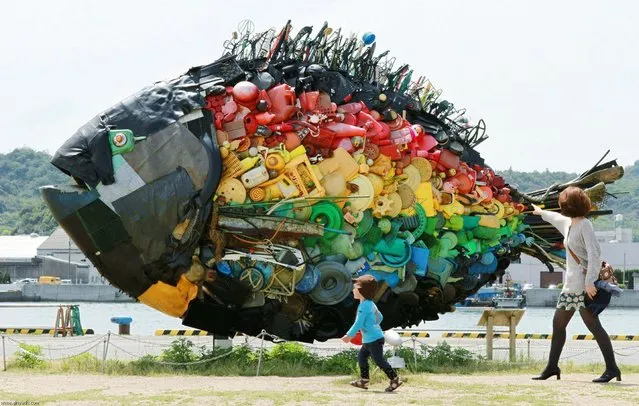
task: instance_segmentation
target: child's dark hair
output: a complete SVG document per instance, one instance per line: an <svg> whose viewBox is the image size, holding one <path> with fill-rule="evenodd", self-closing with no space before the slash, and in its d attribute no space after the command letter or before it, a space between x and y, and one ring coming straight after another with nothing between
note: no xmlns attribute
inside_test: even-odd
<svg viewBox="0 0 639 406"><path fill-rule="evenodd" d="M370 300L374 298L377 292L378 288L378 284L375 278L371 275L363 275L354 280L354 285L358 290L363 297Z"/></svg>

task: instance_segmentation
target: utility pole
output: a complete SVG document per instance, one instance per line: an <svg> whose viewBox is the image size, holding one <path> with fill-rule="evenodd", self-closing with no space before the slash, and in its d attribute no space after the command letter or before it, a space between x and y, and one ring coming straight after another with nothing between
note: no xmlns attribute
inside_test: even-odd
<svg viewBox="0 0 639 406"><path fill-rule="evenodd" d="M623 257L623 273L622 280L625 288L625 283L626 283L625 279L626 275L626 252L624 252Z"/></svg>
<svg viewBox="0 0 639 406"><path fill-rule="evenodd" d="M71 274L71 241L69 236L68 245L68 261L69 277ZM75 278L75 282L77 285L77 268L76 271Z"/></svg>

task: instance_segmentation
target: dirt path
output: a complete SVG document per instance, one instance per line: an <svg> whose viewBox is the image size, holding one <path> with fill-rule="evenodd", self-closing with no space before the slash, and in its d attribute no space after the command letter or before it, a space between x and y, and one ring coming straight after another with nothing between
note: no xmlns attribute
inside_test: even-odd
<svg viewBox="0 0 639 406"><path fill-rule="evenodd" d="M349 377L308 377L304 378L161 376L154 377L86 375L37 375L22 373L0 372L0 405L18 404L27 405L59 404L64 405L125 404L173 404L298 405L325 404L342 405L391 403L396 404L486 405L497 404L523 405L572 404L576 405L593 404L639 405L639 374L624 376L622 382L596 386L590 381L594 376L581 374L564 375L561 381L534 382L528 375L423 375L407 376L406 384L393 394L383 393L386 382L379 376L374 377L375 382L369 391L358 390L347 385Z"/></svg>

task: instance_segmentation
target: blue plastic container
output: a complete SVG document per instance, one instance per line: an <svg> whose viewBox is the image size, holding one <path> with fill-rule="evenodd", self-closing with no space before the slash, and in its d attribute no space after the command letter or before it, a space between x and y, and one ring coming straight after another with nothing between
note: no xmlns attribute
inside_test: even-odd
<svg viewBox="0 0 639 406"><path fill-rule="evenodd" d="M431 257L428 261L428 272L427 276L437 281L442 288L446 284L448 279L450 275L456 268L456 264L452 261L446 258L438 257Z"/></svg>
<svg viewBox="0 0 639 406"><path fill-rule="evenodd" d="M411 255L410 262L414 263L416 266L415 274L419 276L425 276L427 272L429 253L430 252L428 248L423 248L419 247L411 246Z"/></svg>
<svg viewBox="0 0 639 406"><path fill-rule="evenodd" d="M232 269L229 263L225 261L220 261L216 263L216 267L217 271L225 275L230 276L232 273Z"/></svg>
<svg viewBox="0 0 639 406"><path fill-rule="evenodd" d="M372 275L380 284L383 281L385 281L388 287L392 288L398 285L400 281L397 271L393 272L389 272L379 271L372 269L362 273L361 275L368 274Z"/></svg>
<svg viewBox="0 0 639 406"><path fill-rule="evenodd" d="M362 35L362 40L365 45L370 45L375 41L376 37L374 33L371 32L367 32Z"/></svg>
<svg viewBox="0 0 639 406"><path fill-rule="evenodd" d="M320 277L320 272L315 266L311 265L307 265L304 274L301 279L296 286L296 290L300 293L304 294L308 293L314 289L317 285L319 281Z"/></svg>
<svg viewBox="0 0 639 406"><path fill-rule="evenodd" d="M497 262L498 262L495 257L495 260L491 263L487 265L483 264L479 261L472 264L469 268L468 273L471 275L480 274L493 273L497 268Z"/></svg>

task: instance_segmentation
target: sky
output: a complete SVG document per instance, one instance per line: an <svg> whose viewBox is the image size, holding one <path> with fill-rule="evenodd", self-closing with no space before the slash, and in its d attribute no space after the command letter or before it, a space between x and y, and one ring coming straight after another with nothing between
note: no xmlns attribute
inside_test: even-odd
<svg viewBox="0 0 639 406"><path fill-rule="evenodd" d="M191 67L209 63L222 56L222 46L243 19L251 19L257 31L281 27L291 18L294 31L308 24L318 29L324 22L347 33L375 32L378 52L388 49L399 63L410 63L416 76L424 75L445 92L442 97L467 110L471 120L485 119L489 137L478 149L491 167L501 169L581 172L591 167L607 149L624 167L639 160L639 138L634 120L639 92L639 24L632 20L639 14L639 1L492 1L345 1L297 2L253 0L219 2L199 0L165 1L126 1L60 0L56 1L3 2L0 31L0 115L4 128L0 136L0 154L24 146L52 153L82 125L108 107L153 82L179 76Z"/></svg>

